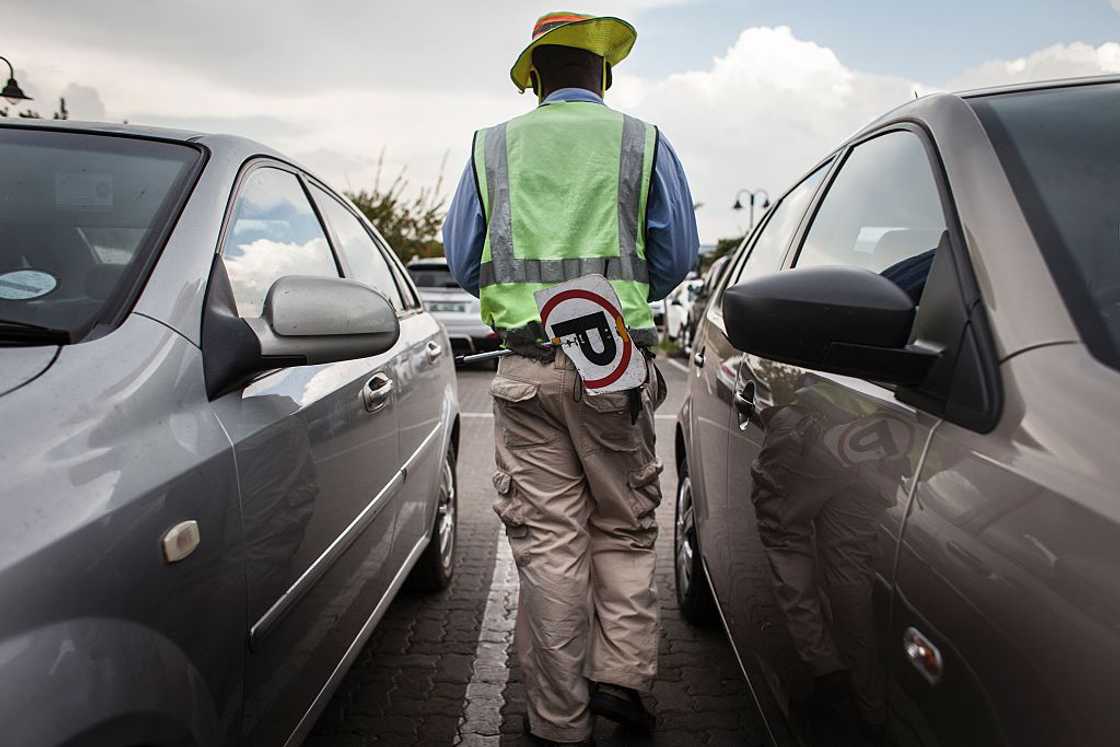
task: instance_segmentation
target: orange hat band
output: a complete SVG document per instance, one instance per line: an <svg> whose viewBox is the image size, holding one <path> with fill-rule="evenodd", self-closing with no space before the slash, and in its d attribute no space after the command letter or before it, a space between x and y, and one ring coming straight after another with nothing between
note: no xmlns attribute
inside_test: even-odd
<svg viewBox="0 0 1120 747"><path fill-rule="evenodd" d="M591 16L572 14L556 14L542 17L538 20L533 30L532 37L535 40L545 33L565 24L587 20L593 17Z"/></svg>

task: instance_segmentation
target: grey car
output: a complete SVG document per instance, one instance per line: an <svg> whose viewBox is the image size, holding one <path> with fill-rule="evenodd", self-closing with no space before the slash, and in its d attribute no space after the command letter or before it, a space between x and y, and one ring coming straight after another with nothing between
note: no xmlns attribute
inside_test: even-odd
<svg viewBox="0 0 1120 747"><path fill-rule="evenodd" d="M456 356L494 351L499 347L498 335L481 321L479 300L461 288L454 278L445 259L439 258L414 259L408 263L407 269L418 289L425 307L446 329Z"/></svg>
<svg viewBox="0 0 1120 747"><path fill-rule="evenodd" d="M406 272L373 228L327 185L279 154L245 139L125 126L19 123L0 125L0 589L0 741L11 746L299 744L403 582L431 590L447 585L453 571L456 507L457 392L447 335L424 309Z"/></svg>
<svg viewBox="0 0 1120 747"><path fill-rule="evenodd" d="M1114 685L1120 680L1120 313L1120 139L1120 78L1108 77L928 96L888 113L831 153L785 194L734 256L697 331L688 396L677 429L676 592L683 613L695 622L721 617L775 744L850 745L1112 745L1120 732Z"/></svg>

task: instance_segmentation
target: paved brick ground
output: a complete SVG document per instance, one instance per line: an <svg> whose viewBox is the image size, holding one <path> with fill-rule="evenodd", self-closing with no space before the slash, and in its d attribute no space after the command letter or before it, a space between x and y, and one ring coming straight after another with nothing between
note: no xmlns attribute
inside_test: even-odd
<svg viewBox="0 0 1120 747"><path fill-rule="evenodd" d="M313 747L363 745L521 745L524 693L511 644L516 602L516 577L503 546L504 557L498 555L498 522L492 511L493 431L487 388L492 372L467 371L460 373L460 398L464 415L459 462L459 544L456 575L450 590L436 595L402 594L392 605L307 741ZM722 630L699 630L682 622L675 601L672 558L673 499L676 483L672 452L673 420L683 395L686 375L670 365L661 366L670 384L670 398L658 413L659 452L666 466L662 481L664 501L658 513L660 524L657 577L662 617L659 675L649 702L659 716L660 728L652 740L619 733L608 721L597 725L596 735L599 745L762 745L761 724Z"/></svg>

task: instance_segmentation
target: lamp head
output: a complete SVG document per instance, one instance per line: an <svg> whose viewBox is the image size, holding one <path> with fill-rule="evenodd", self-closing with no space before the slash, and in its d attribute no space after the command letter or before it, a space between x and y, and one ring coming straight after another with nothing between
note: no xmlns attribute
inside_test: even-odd
<svg viewBox="0 0 1120 747"><path fill-rule="evenodd" d="M14 77L10 77L3 89L0 93L0 97L2 97L12 104L16 104L20 101L31 101L31 97L26 95L20 87Z"/></svg>

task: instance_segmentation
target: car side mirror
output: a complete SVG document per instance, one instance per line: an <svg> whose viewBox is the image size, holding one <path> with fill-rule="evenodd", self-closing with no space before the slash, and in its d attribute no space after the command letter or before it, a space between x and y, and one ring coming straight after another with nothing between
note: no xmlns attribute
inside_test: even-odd
<svg viewBox="0 0 1120 747"><path fill-rule="evenodd" d="M729 288L723 296L724 319L729 339L736 348L761 357L808 368L896 384L919 384L926 376L940 353L908 344L917 308L909 296L889 279L865 269L842 266L830 266L791 270L763 276Z"/></svg>
<svg viewBox="0 0 1120 747"><path fill-rule="evenodd" d="M238 316L231 286L221 256L216 256L211 271L205 304L202 329L203 366L207 393L210 400L244 385L255 373L284 367L317 364L373 356L390 350L397 342L400 332L398 319L392 305L376 291L357 281L333 277L285 276L275 281L267 293L260 317L245 319Z"/></svg>
<svg viewBox="0 0 1120 747"><path fill-rule="evenodd" d="M260 346L261 367L273 369L278 361L289 365L308 365L373 356L389 350L399 338L399 323L394 309L384 297L360 282L342 278L307 276L285 276L276 280L267 293L260 317L245 320L256 336Z"/></svg>

